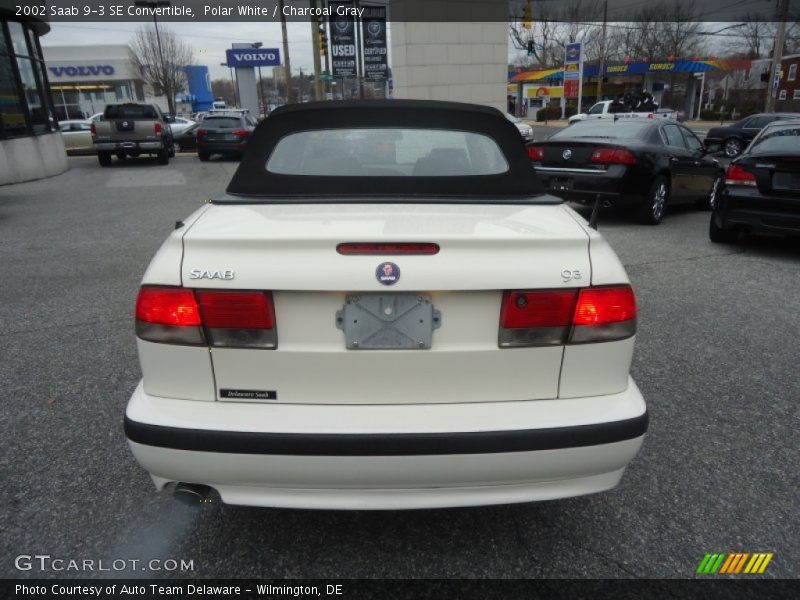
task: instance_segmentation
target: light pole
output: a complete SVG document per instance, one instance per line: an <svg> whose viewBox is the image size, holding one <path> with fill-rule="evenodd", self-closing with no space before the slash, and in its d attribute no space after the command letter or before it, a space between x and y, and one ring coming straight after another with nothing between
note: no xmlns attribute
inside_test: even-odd
<svg viewBox="0 0 800 600"><path fill-rule="evenodd" d="M157 12L155 9L168 7L172 4L170 0L135 0L134 4L137 7L152 9L159 56L159 58L165 93L167 97L169 112L173 115L175 114L174 105L174 99L171 94L170 83L165 67L161 41L157 20Z"/></svg>
<svg viewBox="0 0 800 600"><path fill-rule="evenodd" d="M231 67L226 63L228 62L220 63L220 67L221 66L229 68L231 82L233 95L234 104L238 104L237 95L237 90L235 82L234 77L233 67Z"/></svg>
<svg viewBox="0 0 800 600"><path fill-rule="evenodd" d="M261 102L263 109L265 116L267 112L266 107L266 101L264 93L263 81L260 63L258 67L259 88L261 96ZM254 42L251 46L255 49L261 48L264 44L261 42Z"/></svg>

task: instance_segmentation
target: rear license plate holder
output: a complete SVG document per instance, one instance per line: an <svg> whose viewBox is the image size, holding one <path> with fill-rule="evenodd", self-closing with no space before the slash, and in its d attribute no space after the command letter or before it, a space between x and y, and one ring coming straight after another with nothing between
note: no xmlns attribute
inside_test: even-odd
<svg viewBox="0 0 800 600"><path fill-rule="evenodd" d="M441 312L434 308L431 297L420 294L400 294L348 294L343 308L336 312L336 326L344 332L346 348L355 350L366 349L398 350L403 349L431 349L433 330L441 327Z"/></svg>
<svg viewBox="0 0 800 600"><path fill-rule="evenodd" d="M573 186L573 180L566 178L552 178L550 181L551 190L558 191L567 191L572 190Z"/></svg>

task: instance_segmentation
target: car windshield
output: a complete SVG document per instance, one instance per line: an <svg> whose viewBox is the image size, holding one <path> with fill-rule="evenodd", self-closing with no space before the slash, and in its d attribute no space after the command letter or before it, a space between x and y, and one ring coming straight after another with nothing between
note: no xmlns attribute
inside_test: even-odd
<svg viewBox="0 0 800 600"><path fill-rule="evenodd" d="M105 119L119 119L142 120L154 120L158 118L156 111L152 106L142 105L109 105L106 109L104 115Z"/></svg>
<svg viewBox="0 0 800 600"><path fill-rule="evenodd" d="M238 118L224 117L208 117L203 120L203 124L207 127L220 128L233 128L242 127L243 125L242 121Z"/></svg>
<svg viewBox="0 0 800 600"><path fill-rule="evenodd" d="M552 135L549 139L599 138L607 138L630 139L637 138L648 127L649 123L645 123L627 120L619 120L617 121L610 120L606 121L586 121L577 123L561 130Z"/></svg>
<svg viewBox="0 0 800 600"><path fill-rule="evenodd" d="M800 124L770 128L762 133L753 143L749 151L752 154L757 154L783 152L791 153L795 155L800 154Z"/></svg>
<svg viewBox="0 0 800 600"><path fill-rule="evenodd" d="M311 176L430 177L494 175L507 172L508 165L496 142L487 136L470 132L435 129L387 128L350 128L307 131L290 134L279 141L266 164L267 171L278 174Z"/></svg>

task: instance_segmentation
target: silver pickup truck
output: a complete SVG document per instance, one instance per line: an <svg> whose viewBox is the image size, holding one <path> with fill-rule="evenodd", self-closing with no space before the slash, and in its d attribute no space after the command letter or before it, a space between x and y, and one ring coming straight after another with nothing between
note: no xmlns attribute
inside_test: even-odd
<svg viewBox="0 0 800 600"><path fill-rule="evenodd" d="M159 164L166 165L175 154L173 137L169 123L171 119L163 114L157 105L150 104L124 103L107 105L102 118L91 125L93 144L101 166L110 166L113 153L120 160L125 160L128 156L137 157L143 154L156 155Z"/></svg>

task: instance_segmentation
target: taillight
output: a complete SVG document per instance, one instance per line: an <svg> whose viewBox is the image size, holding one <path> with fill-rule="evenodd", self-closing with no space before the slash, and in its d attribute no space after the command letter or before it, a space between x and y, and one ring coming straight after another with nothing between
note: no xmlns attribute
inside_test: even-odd
<svg viewBox="0 0 800 600"><path fill-rule="evenodd" d="M540 146L528 146L527 150L530 160L535 161L544 161L544 148Z"/></svg>
<svg viewBox="0 0 800 600"><path fill-rule="evenodd" d="M96 125L93 121L90 126L90 128L91 136L94 137L96 136Z"/></svg>
<svg viewBox="0 0 800 600"><path fill-rule="evenodd" d="M136 305L136 335L144 340L165 343L225 347L236 347L275 348L277 344L274 310L271 292L249 291L240 292L145 286L140 289Z"/></svg>
<svg viewBox="0 0 800 600"><path fill-rule="evenodd" d="M499 345L503 347L515 347L572 344L618 340L633 336L636 331L636 310L635 297L630 286L617 286L556 290L504 291L500 320Z"/></svg>
<svg viewBox="0 0 800 600"><path fill-rule="evenodd" d="M198 129L196 132L196 136L200 137L202 136L206 136L208 133L208 131L204 129Z"/></svg>
<svg viewBox="0 0 800 600"><path fill-rule="evenodd" d="M617 164L632 165L636 163L636 157L629 151L624 149L606 148L597 148L593 153L591 157L591 162L603 164Z"/></svg>
<svg viewBox="0 0 800 600"><path fill-rule="evenodd" d="M236 129L232 131L232 134L237 137L248 137L250 132L246 129Z"/></svg>
<svg viewBox="0 0 800 600"><path fill-rule="evenodd" d="M438 244L432 243L342 243L337 245L337 252L343 255L433 255L438 253L440 248Z"/></svg>
<svg viewBox="0 0 800 600"><path fill-rule="evenodd" d="M163 128L161 124L162 123L156 122L154 125L154 129L155 133L157 136L161 136L163 132Z"/></svg>
<svg viewBox="0 0 800 600"><path fill-rule="evenodd" d="M756 186L756 178L755 174L738 165L733 164L728 167L725 176L725 185L731 185Z"/></svg>

